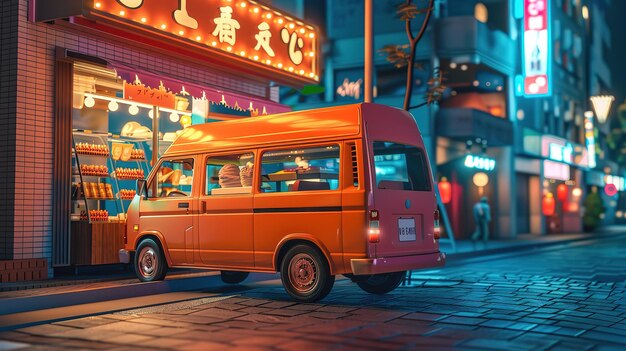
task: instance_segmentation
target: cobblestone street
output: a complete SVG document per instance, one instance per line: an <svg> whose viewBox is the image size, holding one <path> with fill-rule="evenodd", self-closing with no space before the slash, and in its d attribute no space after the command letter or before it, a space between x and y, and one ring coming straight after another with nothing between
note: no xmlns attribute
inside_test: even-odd
<svg viewBox="0 0 626 351"><path fill-rule="evenodd" d="M334 349L357 350L410 349L589 350L623 350L626 346L626 237L622 236L599 242L582 242L563 247L492 259L457 261L440 270L414 272L410 283L385 296L368 295L347 279L338 280L331 294L319 304L298 304L290 301L277 280L248 284L229 292L206 291L206 298L42 325L0 333L0 349L42 349L69 348L110 349L159 348L182 350L311 350Z"/></svg>

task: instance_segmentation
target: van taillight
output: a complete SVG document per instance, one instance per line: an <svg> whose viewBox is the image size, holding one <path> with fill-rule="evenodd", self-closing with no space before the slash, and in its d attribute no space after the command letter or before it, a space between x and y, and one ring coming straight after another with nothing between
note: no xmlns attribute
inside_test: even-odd
<svg viewBox="0 0 626 351"><path fill-rule="evenodd" d="M368 242L373 243L378 243L380 240L379 214L380 213L376 210L371 210L369 214Z"/></svg>
<svg viewBox="0 0 626 351"><path fill-rule="evenodd" d="M439 221L440 219L440 212L437 210L435 210L434 213L434 238L435 240L439 240L440 239L440 235L441 233Z"/></svg>

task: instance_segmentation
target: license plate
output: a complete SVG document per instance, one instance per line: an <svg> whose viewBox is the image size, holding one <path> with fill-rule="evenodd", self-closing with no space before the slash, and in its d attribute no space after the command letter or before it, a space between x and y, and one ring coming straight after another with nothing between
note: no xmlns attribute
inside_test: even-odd
<svg viewBox="0 0 626 351"><path fill-rule="evenodd" d="M398 227L399 239L402 243L402 241L416 241L416 233L415 218L398 218Z"/></svg>

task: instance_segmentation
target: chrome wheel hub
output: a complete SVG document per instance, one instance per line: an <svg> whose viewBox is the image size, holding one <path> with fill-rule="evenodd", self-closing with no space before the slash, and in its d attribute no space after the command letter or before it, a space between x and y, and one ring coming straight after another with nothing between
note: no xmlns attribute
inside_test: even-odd
<svg viewBox="0 0 626 351"><path fill-rule="evenodd" d="M158 267L158 261L156 255L156 253L152 247L146 247L141 250L140 255L138 266L141 275L147 278L150 278L154 276Z"/></svg>
<svg viewBox="0 0 626 351"><path fill-rule="evenodd" d="M301 253L292 258L289 264L289 276L294 287L298 292L305 293L314 289L318 283L318 268L313 258L307 254Z"/></svg>

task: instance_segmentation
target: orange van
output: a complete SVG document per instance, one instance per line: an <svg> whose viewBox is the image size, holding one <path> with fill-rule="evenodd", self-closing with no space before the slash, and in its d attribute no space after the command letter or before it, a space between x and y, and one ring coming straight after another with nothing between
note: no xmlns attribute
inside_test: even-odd
<svg viewBox="0 0 626 351"><path fill-rule="evenodd" d="M285 291L297 301L310 302L324 298L332 288L336 275L348 276L368 293L384 294L398 287L408 270L445 265L445 256L439 250L439 221L432 176L421 135L412 116L405 111L376 104L357 104L200 125L186 128L159 160L147 180L138 180L138 191L128 210L125 248L120 251L120 262L133 262L140 281L162 280L169 267L198 267L220 270L223 282L236 284L242 282L250 272L280 272Z"/></svg>

